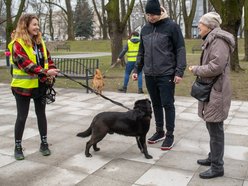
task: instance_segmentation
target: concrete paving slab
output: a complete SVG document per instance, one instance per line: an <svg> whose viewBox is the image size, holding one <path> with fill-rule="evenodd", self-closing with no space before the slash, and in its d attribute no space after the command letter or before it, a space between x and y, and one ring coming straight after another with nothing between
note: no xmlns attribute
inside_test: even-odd
<svg viewBox="0 0 248 186"><path fill-rule="evenodd" d="M150 169L152 165L146 163L142 163L134 161L127 160L119 158L115 158L117 159L114 159L97 171L93 174L103 177L113 179L119 181L124 181L129 183L133 183L145 173L149 169Z"/></svg>
<svg viewBox="0 0 248 186"><path fill-rule="evenodd" d="M173 185L187 185L191 179L194 173L195 172L188 171L184 171L180 169L176 169L168 168L158 166L154 166L148 170L144 175L140 177L140 179L135 182L136 184L143 185L154 185L158 186Z"/></svg>
<svg viewBox="0 0 248 186"><path fill-rule="evenodd" d="M205 123L197 116L197 101L189 97L176 97L176 114L175 145L171 151L160 151L161 142L153 145L148 144L148 151L154 158L147 160L137 147L135 138L115 134L107 136L97 145L102 149L98 152L90 151L94 157L86 158L84 154L86 142L90 139L76 137L76 133L86 130L97 113L104 111L118 111L125 112L126 109L116 105L92 93L86 94L84 89L72 89L56 88L57 93L56 102L47 106L48 134L48 141L52 152L51 156L43 157L39 151L40 140L33 102L31 102L29 114L24 132L23 141L25 160L21 161L16 161L13 156L14 146L14 125L16 118L15 100L8 85L0 83L0 186L11 186L55 185L64 186L83 185L92 186L149 186L208 186L212 185L225 186L248 186L248 102L240 101L232 101L229 117L225 122L225 149L224 160L225 175L220 178L205 180L199 178L199 173L208 169L208 167L200 166L196 163L197 159L205 158L209 151L209 138ZM105 96L122 103L131 109L135 101L139 99L150 98L147 94L104 92ZM151 121L151 127L146 137L150 137L155 131L154 116Z"/></svg>

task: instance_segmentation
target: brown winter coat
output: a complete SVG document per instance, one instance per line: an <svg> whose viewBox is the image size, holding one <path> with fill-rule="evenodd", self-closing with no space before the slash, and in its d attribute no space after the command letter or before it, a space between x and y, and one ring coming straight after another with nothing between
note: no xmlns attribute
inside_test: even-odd
<svg viewBox="0 0 248 186"><path fill-rule="evenodd" d="M219 28L216 28L210 32L207 37L204 41L202 45L203 52L201 58L201 65L193 69L193 74L201 77L203 81L210 82L217 76L220 75L220 76L212 88L209 102L198 102L198 114L204 121L209 122L222 122L227 118L231 102L231 88L229 76L230 68L230 56L234 49L235 43L234 37L229 33Z"/></svg>

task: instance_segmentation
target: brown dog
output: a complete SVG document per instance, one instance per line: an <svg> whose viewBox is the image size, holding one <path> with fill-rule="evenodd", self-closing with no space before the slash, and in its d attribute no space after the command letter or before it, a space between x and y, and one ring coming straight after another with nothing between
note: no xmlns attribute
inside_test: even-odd
<svg viewBox="0 0 248 186"><path fill-rule="evenodd" d="M104 86L104 82L102 74L100 70L98 69L96 69L94 77L92 82L93 84L93 89L97 92L101 94L102 94L102 91Z"/></svg>
<svg viewBox="0 0 248 186"><path fill-rule="evenodd" d="M140 150L144 154L147 159L151 159L153 157L148 154L146 142L146 135L149 130L150 126L150 122L152 113L151 102L147 99L143 99L135 102L133 110L125 112L103 112L96 115L93 120L89 128L85 131L77 134L77 136L82 137L87 137L91 135L91 139L87 142L85 152L86 157L91 157L92 155L88 152L93 144L94 151L98 151L101 149L97 147L97 143L103 139L107 133L113 134L111 133L116 133L121 134L127 136L132 136L136 137L137 144Z"/></svg>

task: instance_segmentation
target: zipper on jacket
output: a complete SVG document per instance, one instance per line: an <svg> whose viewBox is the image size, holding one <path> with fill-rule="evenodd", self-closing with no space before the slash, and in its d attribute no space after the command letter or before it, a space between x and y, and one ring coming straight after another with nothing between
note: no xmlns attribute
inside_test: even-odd
<svg viewBox="0 0 248 186"><path fill-rule="evenodd" d="M153 42L156 31L156 28L153 24L153 32L151 40L151 54L152 68L152 75L154 76L155 75L153 70L154 70L153 66L154 62L153 61Z"/></svg>

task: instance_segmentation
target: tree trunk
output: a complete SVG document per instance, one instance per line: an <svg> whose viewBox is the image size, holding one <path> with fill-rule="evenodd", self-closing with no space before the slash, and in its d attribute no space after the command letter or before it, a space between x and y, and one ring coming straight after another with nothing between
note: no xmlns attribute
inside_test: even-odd
<svg viewBox="0 0 248 186"><path fill-rule="evenodd" d="M244 53L245 51L245 56L243 60L248 61L248 2L247 0L245 1L244 10L244 42L245 40L244 45L245 50Z"/></svg>
<svg viewBox="0 0 248 186"><path fill-rule="evenodd" d="M116 61L118 57L119 52L122 50L122 33L119 33L120 20L119 9L119 0L110 0L108 4L107 3L106 8L108 15L109 34L111 39L111 46L112 60L111 65L113 65Z"/></svg>
<svg viewBox="0 0 248 186"><path fill-rule="evenodd" d="M245 36L244 41L245 41L244 45L245 51L244 50L245 54L244 59L242 60L247 61L248 61L248 30L245 30L244 33L244 38Z"/></svg>
<svg viewBox="0 0 248 186"><path fill-rule="evenodd" d="M106 19L105 8L104 3L105 5L105 0L101 0L101 13L102 11L101 16L97 8L97 6L95 0L92 0L93 6L95 11L98 18L98 19L100 26L100 36L101 34L103 39L108 39L107 30L107 23Z"/></svg>
<svg viewBox="0 0 248 186"><path fill-rule="evenodd" d="M21 0L20 2L18 11L15 17L15 19L13 23L12 21L12 17L11 13L12 7L11 8L12 4L12 0L7 0L6 2L5 0L6 8L6 15L7 19L6 32L6 49L8 46L8 44L11 40L11 32L12 32L15 27L16 29L17 23L24 9L25 5L25 0Z"/></svg>
<svg viewBox="0 0 248 186"><path fill-rule="evenodd" d="M186 0L183 0L182 3L182 8L184 21L185 25L184 23L185 29L185 37L186 39L190 39L192 35L192 25L195 14L197 2L196 0L192 0L192 4L191 9L189 15L187 13Z"/></svg>
<svg viewBox="0 0 248 186"><path fill-rule="evenodd" d="M109 34L111 41L111 46L112 60L111 65L113 65L116 61L119 54L123 47L122 46L122 38L124 31L126 27L127 22L129 18L133 8L135 0L131 0L131 1L126 14L122 19L122 21L120 21L119 4L119 0L109 0L109 1L106 6L106 10L108 15L107 22L108 20Z"/></svg>
<svg viewBox="0 0 248 186"><path fill-rule="evenodd" d="M67 10L68 24L68 40L75 40L74 32L73 21L73 13L71 5L71 1L69 0L65 0Z"/></svg>
<svg viewBox="0 0 248 186"><path fill-rule="evenodd" d="M207 12L207 0L203 0L203 14L206 14Z"/></svg>
<svg viewBox="0 0 248 186"><path fill-rule="evenodd" d="M238 51L238 43L237 36L240 25L241 24L242 10L244 4L244 0L239 0L237 3L237 0L221 1L223 0L210 0L212 4L215 9L220 15L222 19L222 23L221 27L225 30L233 34L234 35L236 44L235 49L232 55L231 56L231 70L236 71L238 71L237 72L241 70L241 68L239 64Z"/></svg>
<svg viewBox="0 0 248 186"><path fill-rule="evenodd" d="M52 40L54 40L54 31L52 19L53 13L52 6L53 5L49 4L49 29L50 35Z"/></svg>
<svg viewBox="0 0 248 186"><path fill-rule="evenodd" d="M8 48L8 44L11 40L11 32L13 31L13 27L11 12L11 8L12 0L8 0L10 1L6 1L6 7L7 19L6 34L6 48Z"/></svg>
<svg viewBox="0 0 248 186"><path fill-rule="evenodd" d="M241 68L239 64L238 49L238 43L237 34L239 29L238 29L240 25L240 22L235 23L238 25L234 26L229 24L225 25L222 26L223 30L225 30L229 32L234 35L236 46L235 44L235 49L231 56L231 68L233 71L237 71L237 72L241 70Z"/></svg>
<svg viewBox="0 0 248 186"><path fill-rule="evenodd" d="M114 65L112 64L116 63L116 61L120 52L121 51L123 47L122 46L122 33L114 32L112 37L111 40L111 45L112 57L112 61L111 65ZM123 67L123 64L122 65Z"/></svg>
<svg viewBox="0 0 248 186"><path fill-rule="evenodd" d="M121 18L119 19L123 20L126 14L126 10L125 5L126 7L125 3L125 0L120 0L120 3L121 7L120 5L121 9ZM127 26L125 26L125 29L123 31L122 37L125 37L126 39L127 33Z"/></svg>
<svg viewBox="0 0 248 186"><path fill-rule="evenodd" d="M127 33L129 34L133 31L131 27L131 21L129 17L127 25ZM127 6L129 6L129 0L127 0Z"/></svg>
<svg viewBox="0 0 248 186"><path fill-rule="evenodd" d="M171 0L168 1L169 11L169 15L172 20L173 11L172 10L172 4Z"/></svg>
<svg viewBox="0 0 248 186"><path fill-rule="evenodd" d="M103 39L108 39L107 28L107 24L106 15L105 11L106 12L104 4L105 4L105 0L102 0L102 14L103 20L102 29L103 35Z"/></svg>

